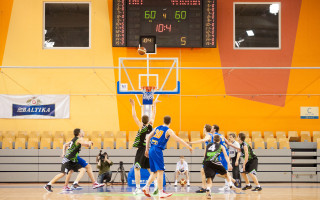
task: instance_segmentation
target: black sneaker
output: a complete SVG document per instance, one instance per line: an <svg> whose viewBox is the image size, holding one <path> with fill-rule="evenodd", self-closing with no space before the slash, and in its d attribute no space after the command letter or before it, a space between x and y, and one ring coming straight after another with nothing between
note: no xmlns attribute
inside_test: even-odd
<svg viewBox="0 0 320 200"><path fill-rule="evenodd" d="M53 192L52 188L51 190L52 186L47 184L44 186L44 190L45 189L49 192Z"/></svg>
<svg viewBox="0 0 320 200"><path fill-rule="evenodd" d="M240 186L239 180L237 179L236 179L234 184L235 186L235 187L239 188Z"/></svg>
<svg viewBox="0 0 320 200"><path fill-rule="evenodd" d="M261 191L263 189L260 187L256 187L251 191Z"/></svg>
<svg viewBox="0 0 320 200"><path fill-rule="evenodd" d="M197 190L196 193L205 193L206 191L206 189L204 188L200 188L202 189Z"/></svg>
<svg viewBox="0 0 320 200"><path fill-rule="evenodd" d="M243 190L247 190L252 188L252 186L250 185L248 186L247 184L246 186L241 189Z"/></svg>
<svg viewBox="0 0 320 200"><path fill-rule="evenodd" d="M72 190L81 189L82 187L77 183L76 183L72 185L71 188Z"/></svg>

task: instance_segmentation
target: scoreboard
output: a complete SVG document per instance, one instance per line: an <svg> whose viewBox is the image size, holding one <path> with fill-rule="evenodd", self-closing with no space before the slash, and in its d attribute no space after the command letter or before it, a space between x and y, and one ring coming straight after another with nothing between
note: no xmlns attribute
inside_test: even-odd
<svg viewBox="0 0 320 200"><path fill-rule="evenodd" d="M154 36L158 47L193 47L216 48L216 25L217 7L216 0L113 0L113 47L138 47L141 36Z"/></svg>

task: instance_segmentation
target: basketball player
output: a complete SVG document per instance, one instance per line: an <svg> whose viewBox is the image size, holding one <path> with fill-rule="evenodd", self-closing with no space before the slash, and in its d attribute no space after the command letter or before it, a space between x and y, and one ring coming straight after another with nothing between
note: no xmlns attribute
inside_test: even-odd
<svg viewBox="0 0 320 200"><path fill-rule="evenodd" d="M224 142L224 138L221 137L224 137L220 134L218 134L219 128L217 125L212 126L207 124L206 124L204 128L205 137L204 139L192 142L189 144L204 143L207 145L209 144L207 143L213 143L213 140L214 134L219 135L220 139L220 142L223 146ZM206 191L206 180L204 170L204 168L201 168L201 172L202 188L201 188L195 192L198 193L205 193ZM224 157L224 155L220 155L219 158L222 164L225 168L227 170L228 170L228 165L226 160ZM232 178L231 177L229 173L227 172L227 174L233 183L238 186L239 184ZM230 188L227 182L225 182L225 188L224 186L223 190L229 190ZM226 150L228 156L228 152L226 147L224 146ZM222 158L222 162L221 160Z"/></svg>
<svg viewBox="0 0 320 200"><path fill-rule="evenodd" d="M208 145L209 142L213 143L213 136L211 132L212 128L212 126L208 124L206 124L204 128L205 137L203 139L196 141L188 143L190 144L205 143L205 145ZM203 165L200 171L201 173L202 187L200 189L195 192L197 193L205 193L206 191L206 180Z"/></svg>
<svg viewBox="0 0 320 200"><path fill-rule="evenodd" d="M213 125L212 128L211 133L212 131L213 136L218 135L220 138L220 144L223 145L226 150L227 155L229 156L229 148L228 150L227 145L231 147L237 148L237 147L230 143L224 136L219 133L219 126L217 125ZM238 187L240 184L239 182L232 178L228 171L228 166L226 156L225 158L224 154L220 154L219 158L220 160L220 161L227 171L227 174L234 184ZM225 179L225 187L223 188L218 189L220 190L229 190L230 188L228 184Z"/></svg>
<svg viewBox="0 0 320 200"><path fill-rule="evenodd" d="M163 125L159 126L151 132L147 138L146 143L146 149L145 153L146 157L149 157L150 166L150 170L155 173L150 175L146 185L142 190L147 197L151 197L149 190L149 186L157 176L158 187L159 191L159 197L162 198L170 197L173 193L165 193L163 190L163 173L165 169L164 163L163 152L170 137L174 138L178 142L184 144L192 153L192 148L182 139L175 134L169 127L171 120L171 116L165 116ZM149 146L151 142L150 151Z"/></svg>
<svg viewBox="0 0 320 200"><path fill-rule="evenodd" d="M256 186L252 191L261 191L262 189L258 181L257 177L258 159L257 157L252 150L252 149L249 144L245 142L246 136L244 133L239 133L238 137L239 139L240 147L242 155L244 159L243 166L241 173L241 174L244 179L246 183L246 186L241 190L245 190L253 188L252 187L250 184L247 174L249 174L249 175L254 182Z"/></svg>
<svg viewBox="0 0 320 200"><path fill-rule="evenodd" d="M236 190L238 192L239 189L235 188L230 178L231 177L227 175L227 171L220 161L219 156L223 153L226 159L228 167L229 170L233 169L232 168L230 164L228 155L227 154L226 149L220 142L221 139L219 135L215 135L213 141L214 139L214 143L210 143L207 145L204 160L204 166L205 176L207 180L207 184L206 195L208 199L211 199L211 193L212 181L217 173L221 175L226 181L227 182L229 187Z"/></svg>
<svg viewBox="0 0 320 200"><path fill-rule="evenodd" d="M133 147L138 148L136 153L134 165L136 188L134 194L141 194L142 192L140 188L140 181L141 177L140 174L140 170L141 168L145 169L149 169L150 168L149 159L145 156L146 142L146 137L153 129L153 125L156 113L156 105L157 101L153 102L152 117L150 120L148 115L143 115L142 118L141 123L137 116L135 108L135 103L133 99L129 99L132 106L132 116L139 129L134 142ZM157 193L157 189L155 186L155 193Z"/></svg>
<svg viewBox="0 0 320 200"><path fill-rule="evenodd" d="M67 183L69 182L71 175L72 171L76 172L82 167L78 162L78 158L77 158L82 146L90 147L93 143L90 141L84 141L83 138L84 134L83 130L76 128L78 129L74 129L74 137L69 144L69 148L67 150L66 154L63 153L63 157L61 169L61 173L57 175L48 183L43 187L49 192L52 192L52 184L53 184L60 179L61 179L65 174L70 175L66 177L66 179L65 183ZM65 184L63 191L68 191L72 190L67 186L69 185ZM64 149L65 151L65 146Z"/></svg>
<svg viewBox="0 0 320 200"><path fill-rule="evenodd" d="M234 179L238 182L240 187L241 187L241 183L239 167L239 161L241 153L240 152L239 153L237 149L230 146L229 145L230 159L232 162L232 174ZM234 139L236 139L236 135L234 133L230 133L228 136L229 141L235 146L239 149L240 149L240 144Z"/></svg>

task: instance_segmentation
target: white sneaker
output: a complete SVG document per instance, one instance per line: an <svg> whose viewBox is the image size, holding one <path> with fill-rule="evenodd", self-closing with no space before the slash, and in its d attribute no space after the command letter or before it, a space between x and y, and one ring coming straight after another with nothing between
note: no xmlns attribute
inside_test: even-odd
<svg viewBox="0 0 320 200"><path fill-rule="evenodd" d="M134 192L135 195L142 194L143 193L141 189L140 188L136 188Z"/></svg>
<svg viewBox="0 0 320 200"><path fill-rule="evenodd" d="M95 182L92 187L94 188L92 189L100 188L98 187L103 187L105 184L104 183L100 184L96 182Z"/></svg>
<svg viewBox="0 0 320 200"><path fill-rule="evenodd" d="M160 198L166 198L172 196L173 193L167 193L163 191L164 192L160 192L159 195Z"/></svg>
<svg viewBox="0 0 320 200"><path fill-rule="evenodd" d="M229 191L230 189L230 187L226 185L223 187L218 189L221 191Z"/></svg>
<svg viewBox="0 0 320 200"><path fill-rule="evenodd" d="M146 195L144 196L151 197L149 189L149 187L146 187L146 186L142 188L142 192Z"/></svg>

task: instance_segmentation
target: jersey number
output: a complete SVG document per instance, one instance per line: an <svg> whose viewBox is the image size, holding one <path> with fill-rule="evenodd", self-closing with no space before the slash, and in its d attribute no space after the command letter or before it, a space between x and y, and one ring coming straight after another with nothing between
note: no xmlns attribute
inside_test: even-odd
<svg viewBox="0 0 320 200"><path fill-rule="evenodd" d="M154 137L159 139L162 135L163 133L163 131L161 131L157 130L155 135L154 136Z"/></svg>

